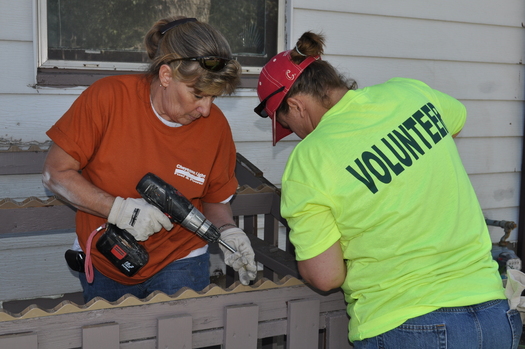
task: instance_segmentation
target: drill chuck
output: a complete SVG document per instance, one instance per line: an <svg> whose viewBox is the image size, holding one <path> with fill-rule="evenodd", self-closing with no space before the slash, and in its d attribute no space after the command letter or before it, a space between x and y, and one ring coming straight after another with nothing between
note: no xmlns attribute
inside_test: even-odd
<svg viewBox="0 0 525 349"><path fill-rule="evenodd" d="M189 213L185 218L180 224L187 229L195 233L204 239L211 242L216 242L220 238L220 234L211 223L210 221L205 218L203 214L194 207L193 207Z"/></svg>

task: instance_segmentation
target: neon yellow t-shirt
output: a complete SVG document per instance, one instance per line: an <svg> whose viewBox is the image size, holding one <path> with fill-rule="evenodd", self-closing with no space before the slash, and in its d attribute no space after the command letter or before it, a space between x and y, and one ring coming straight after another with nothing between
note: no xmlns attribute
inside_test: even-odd
<svg viewBox="0 0 525 349"><path fill-rule="evenodd" d="M490 252L491 242L481 209L451 135L460 131L466 119L466 108L457 100L431 88L419 81L395 77L385 83L349 92L325 114L316 129L298 144L290 156L283 175L281 212L291 228L290 238L296 249L296 260L312 259L340 240L347 266L347 276L342 287L348 304L351 341L373 337L397 327L408 319L428 313L441 307L463 306L505 298L501 280Z"/></svg>

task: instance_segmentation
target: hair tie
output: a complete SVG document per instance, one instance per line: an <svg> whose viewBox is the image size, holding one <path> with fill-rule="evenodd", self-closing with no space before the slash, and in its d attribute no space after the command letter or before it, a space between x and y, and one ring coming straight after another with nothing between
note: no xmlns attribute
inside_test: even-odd
<svg viewBox="0 0 525 349"><path fill-rule="evenodd" d="M168 23L162 27L160 31L161 33L161 35L163 35L168 31L173 28L179 25L189 22L197 22L197 19L195 18L183 18Z"/></svg>
<svg viewBox="0 0 525 349"><path fill-rule="evenodd" d="M296 44L295 49L297 52L298 53L302 56L306 57L307 55L304 54L300 52Z"/></svg>

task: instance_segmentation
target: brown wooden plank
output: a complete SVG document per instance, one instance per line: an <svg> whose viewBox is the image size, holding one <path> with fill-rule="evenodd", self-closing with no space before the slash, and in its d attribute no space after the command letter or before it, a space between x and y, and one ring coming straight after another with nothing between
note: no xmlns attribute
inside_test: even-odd
<svg viewBox="0 0 525 349"><path fill-rule="evenodd" d="M0 234L35 232L40 232L61 229L75 229L75 212L71 207L64 205L41 207L34 207L10 209L0 209Z"/></svg>
<svg viewBox="0 0 525 349"><path fill-rule="evenodd" d="M0 336L0 348L11 349L38 349L37 333L28 332L30 333L21 333L9 335L4 335Z"/></svg>
<svg viewBox="0 0 525 349"><path fill-rule="evenodd" d="M319 338L318 332L319 328L319 317L320 301L317 299L305 299L288 302L288 320L287 343L287 349L317 349Z"/></svg>
<svg viewBox="0 0 525 349"><path fill-rule="evenodd" d="M41 173L44 162L47 152L45 151L0 151L0 175L25 174L32 174Z"/></svg>
<svg viewBox="0 0 525 349"><path fill-rule="evenodd" d="M119 325L116 323L106 323L100 324L86 326L82 327L82 349L119 349Z"/></svg>
<svg viewBox="0 0 525 349"><path fill-rule="evenodd" d="M167 349L187 349L192 348L192 319L191 315L181 315L179 316L160 318L158 321L158 335L157 333L158 348Z"/></svg>
<svg viewBox="0 0 525 349"><path fill-rule="evenodd" d="M224 331L224 344L225 348L234 349L242 349L257 348L258 328L258 313L259 307L255 304L249 304L247 305L238 305L226 307Z"/></svg>
<svg viewBox="0 0 525 349"><path fill-rule="evenodd" d="M326 315L326 345L327 349L349 349L353 348L348 338L348 328L349 318L345 311Z"/></svg>
<svg viewBox="0 0 525 349"><path fill-rule="evenodd" d="M237 156L236 160L237 164L235 169L236 175L241 185L247 184L253 188L257 188L261 185L266 185L273 188L280 196L280 190L263 176L263 172L241 154L237 152Z"/></svg>
<svg viewBox="0 0 525 349"><path fill-rule="evenodd" d="M296 260L294 255L284 251L275 246L268 243L260 239L256 236L252 234L247 234L250 240L253 249L255 253L255 257L256 261L261 263L266 267L283 276L290 275L300 279L300 274L299 274Z"/></svg>
<svg viewBox="0 0 525 349"><path fill-rule="evenodd" d="M232 210L234 215L244 215L253 214L255 211L259 214L266 214L272 212L273 197L277 194L270 192L263 192L265 193L241 194L235 196L231 203Z"/></svg>

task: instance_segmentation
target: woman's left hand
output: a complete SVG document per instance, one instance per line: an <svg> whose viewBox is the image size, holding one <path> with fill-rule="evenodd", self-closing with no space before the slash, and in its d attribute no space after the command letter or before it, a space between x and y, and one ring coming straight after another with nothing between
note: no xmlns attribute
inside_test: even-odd
<svg viewBox="0 0 525 349"><path fill-rule="evenodd" d="M221 239L236 250L237 252L233 253L221 245L219 245L224 254L225 264L232 267L235 271L239 273L239 280L244 285L249 285L250 281L256 279L257 267L254 258L255 255L249 239L244 231L239 228L232 228L224 230L221 234Z"/></svg>

